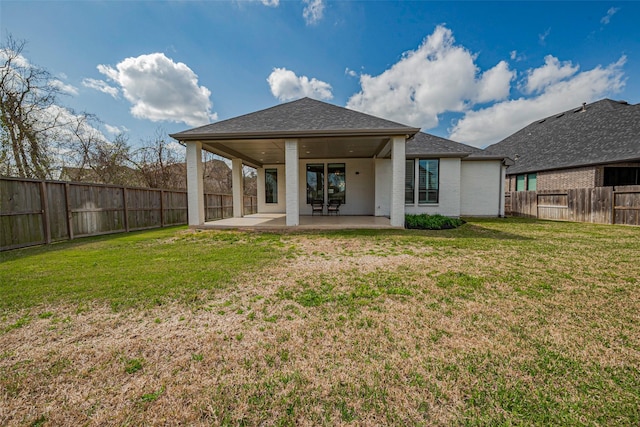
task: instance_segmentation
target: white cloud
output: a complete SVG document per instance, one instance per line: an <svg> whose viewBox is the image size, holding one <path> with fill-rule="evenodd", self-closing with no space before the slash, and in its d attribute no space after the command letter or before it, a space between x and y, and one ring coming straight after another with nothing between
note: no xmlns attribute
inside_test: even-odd
<svg viewBox="0 0 640 427"><path fill-rule="evenodd" d="M622 68L626 61L624 56L615 63L580 72L580 67L568 61L561 61L550 55L545 58L545 63L537 68L527 70L515 86L524 96L519 99L509 99L516 74L505 60L481 73L475 62L477 57L462 46L456 45L451 31L443 26L438 26L417 49L403 54L399 61L377 76L361 73L360 78L361 90L348 100L347 107L424 129L429 129L438 126L439 115L448 112L464 113L463 117L452 126L449 137L454 140L480 147L499 141L537 119L590 102L620 91L626 82ZM519 56L516 50L510 53L512 59ZM485 108L476 109L480 104L491 104ZM347 68L344 72L349 75L351 70Z"/></svg>
<svg viewBox="0 0 640 427"><path fill-rule="evenodd" d="M510 52L510 58L511 60L516 62L520 62L526 59L526 56L523 54L518 53L516 50L514 50Z"/></svg>
<svg viewBox="0 0 640 427"><path fill-rule="evenodd" d="M621 9L619 8L611 7L607 12L605 16L601 18L601 23L605 25L609 24L613 15L614 15Z"/></svg>
<svg viewBox="0 0 640 427"><path fill-rule="evenodd" d="M49 81L49 85L55 88L56 88L61 92L69 95L73 95L74 96L79 94L78 89L72 85L64 83L63 81L56 79Z"/></svg>
<svg viewBox="0 0 640 427"><path fill-rule="evenodd" d="M505 99L509 95L510 83L516 75L503 60L494 67L480 75L478 68L475 64L475 56L464 47L455 45L451 30L439 25L423 42L416 50L404 53L399 61L376 77L363 73L360 77L361 90L348 100L347 107L403 123L427 129L438 126L438 115L448 111L455 112L463 112L476 102L482 103Z"/></svg>
<svg viewBox="0 0 640 427"><path fill-rule="evenodd" d="M210 100L211 91L207 88L198 84L198 77L186 64L174 61L160 52L123 59L115 68L105 65L98 65L98 70L121 88L124 97L132 104L131 112L134 117L156 121L162 121L181 122L191 126L203 125L217 119L217 114L211 112L212 104Z"/></svg>
<svg viewBox="0 0 640 427"><path fill-rule="evenodd" d="M623 56L616 62L605 67L599 66L591 70L581 72L562 80L556 80L542 86L542 93L532 98L523 98L496 103L490 107L476 111L469 111L452 129L449 137L454 140L480 147L499 141L534 121L562 111L580 107L583 102L591 102L599 99L609 94L619 92L625 84L624 74L622 68L627 58ZM537 71L549 66L548 62L541 67L529 73L529 77Z"/></svg>
<svg viewBox="0 0 640 427"><path fill-rule="evenodd" d="M44 135L43 143L51 145L61 144L74 139L78 136L86 137L90 136L95 139L104 140L104 135L82 114L78 115L66 107L56 104L43 106L34 104L30 110L31 117L35 119L39 125L35 131ZM11 85L18 82L20 73L34 67L27 58L3 47L0 51L0 61L5 61L11 58L11 66L1 71L6 80L4 84ZM47 84L63 93L74 95L78 95L78 89L74 86L59 80L68 78L63 74L59 74L57 78L53 78L47 81Z"/></svg>
<svg viewBox="0 0 640 427"><path fill-rule="evenodd" d="M31 66L30 62L27 58L20 54L18 54L14 51L8 48L0 48L0 61L5 62L12 56L11 64L13 68L27 68Z"/></svg>
<svg viewBox="0 0 640 427"><path fill-rule="evenodd" d="M3 86L20 92L24 90L26 84L23 77L29 75L34 72L39 74L36 80L36 88L32 87L32 92L40 91L42 83L45 83L56 92L71 95L78 95L78 90L74 86L65 83L59 79L66 77L54 78L49 78L50 74L46 70L34 65L25 57L21 54L7 47L0 47L0 61L3 66L0 70L0 75L3 81ZM27 98L34 94L28 92ZM31 80L31 86L35 82Z"/></svg>
<svg viewBox="0 0 640 427"><path fill-rule="evenodd" d="M539 41L539 42L541 45L545 45L546 43L546 38L550 35L551 31L551 28L547 28L544 33L538 35Z"/></svg>
<svg viewBox="0 0 640 427"><path fill-rule="evenodd" d="M331 85L315 78L310 79L306 76L297 76L294 72L284 68L274 68L272 72L267 79L273 95L278 99L282 101L286 101L306 97L317 99L326 100L333 98L332 89Z"/></svg>
<svg viewBox="0 0 640 427"><path fill-rule="evenodd" d="M90 78L86 78L82 80L82 85L88 88L94 89L104 93L108 94L114 98L116 98L119 96L119 92L118 88L111 86L104 81Z"/></svg>
<svg viewBox="0 0 640 427"><path fill-rule="evenodd" d="M501 61L494 67L484 72L477 83L477 95L473 100L479 103L488 102L507 98L509 96L511 80L515 78L515 73L510 70L508 65L505 61Z"/></svg>
<svg viewBox="0 0 640 427"><path fill-rule="evenodd" d="M172 140L167 143L167 144L166 148L173 153L181 158L183 158L185 154L187 148L176 141Z"/></svg>
<svg viewBox="0 0 640 427"><path fill-rule="evenodd" d="M345 70L345 74L351 77L357 77L358 75L356 71L352 70L347 67Z"/></svg>
<svg viewBox="0 0 640 427"><path fill-rule="evenodd" d="M303 0L305 7L303 11L303 16L308 26L309 25L313 25L318 23L323 17L325 4L324 5L324 0Z"/></svg>
<svg viewBox="0 0 640 427"><path fill-rule="evenodd" d="M107 124L104 125L104 126L106 130L109 134L116 135L126 132L129 130L124 126L115 126Z"/></svg>
<svg viewBox="0 0 640 427"><path fill-rule="evenodd" d="M38 120L46 129L44 132L45 138L43 138L52 155L50 159L52 168L60 168L66 165L77 165L82 163L82 151L79 147L78 142L78 138L82 139L84 144L95 142L106 143L109 141L102 132L94 126L96 123L82 115L77 115L72 111L64 107L55 104L49 106L45 109L38 111Z"/></svg>
<svg viewBox="0 0 640 427"><path fill-rule="evenodd" d="M557 82L567 78L573 75L579 70L579 66L573 66L571 61L561 62L550 54L545 57L545 65L535 69L531 69L527 71L527 77L523 89L524 93L530 94L535 92L539 92L549 86Z"/></svg>
<svg viewBox="0 0 640 427"><path fill-rule="evenodd" d="M279 5L279 0L260 0L263 5L270 7L278 7Z"/></svg>

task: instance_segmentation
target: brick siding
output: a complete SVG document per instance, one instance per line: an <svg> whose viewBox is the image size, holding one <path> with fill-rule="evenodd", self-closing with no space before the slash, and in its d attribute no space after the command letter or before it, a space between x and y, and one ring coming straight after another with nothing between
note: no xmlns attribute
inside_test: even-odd
<svg viewBox="0 0 640 427"><path fill-rule="evenodd" d="M617 164L593 166L561 170L538 172L537 175L536 191L560 190L579 188L590 188L603 186L604 182L604 167L640 167L640 163L617 163ZM506 175L505 186L506 191L516 191L516 179L517 175ZM525 180L525 189L527 184Z"/></svg>
<svg viewBox="0 0 640 427"><path fill-rule="evenodd" d="M602 167L592 167L588 167L562 170L541 172L537 174L537 191L552 190L560 190L576 188L591 188L602 185ZM598 177L601 183L596 182Z"/></svg>

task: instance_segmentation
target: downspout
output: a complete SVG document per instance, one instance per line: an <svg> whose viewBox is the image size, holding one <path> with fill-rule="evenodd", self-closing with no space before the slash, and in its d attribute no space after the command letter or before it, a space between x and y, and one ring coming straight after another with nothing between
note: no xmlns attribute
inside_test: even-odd
<svg viewBox="0 0 640 427"><path fill-rule="evenodd" d="M498 218L505 218L504 205L505 200L504 187L504 183L505 179L502 172L506 170L503 159L500 164L499 173L499 189L498 212Z"/></svg>

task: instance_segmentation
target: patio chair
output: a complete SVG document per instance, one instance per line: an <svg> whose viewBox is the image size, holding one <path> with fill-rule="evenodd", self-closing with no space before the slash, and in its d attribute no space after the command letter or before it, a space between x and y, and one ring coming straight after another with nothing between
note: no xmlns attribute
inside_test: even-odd
<svg viewBox="0 0 640 427"><path fill-rule="evenodd" d="M341 203L342 202L339 200L334 199L329 201L329 203L327 207L327 211L329 215L332 214L338 215L340 214L339 210Z"/></svg>
<svg viewBox="0 0 640 427"><path fill-rule="evenodd" d="M312 210L312 216L317 213L321 213L319 214L323 216L324 204L323 200L313 200L311 204Z"/></svg>

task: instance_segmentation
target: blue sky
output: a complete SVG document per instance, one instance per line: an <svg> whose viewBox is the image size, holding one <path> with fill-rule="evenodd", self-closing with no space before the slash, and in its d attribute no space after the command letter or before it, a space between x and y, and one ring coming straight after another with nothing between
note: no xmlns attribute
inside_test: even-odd
<svg viewBox="0 0 640 427"><path fill-rule="evenodd" d="M210 1L0 1L0 29L4 40L7 34L29 42L23 53L27 60L49 70L68 94L60 102L72 109L96 114L103 122L100 130L111 139L115 132L126 130L132 144L153 137L158 126L171 133L216 120L222 120L307 96L423 128L427 132L481 147L494 143L536 119L606 97L640 103L640 2L424 2L300 0Z"/></svg>

